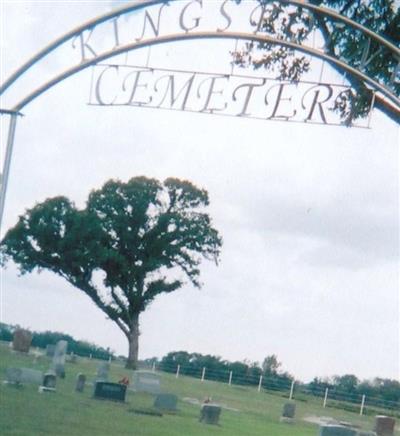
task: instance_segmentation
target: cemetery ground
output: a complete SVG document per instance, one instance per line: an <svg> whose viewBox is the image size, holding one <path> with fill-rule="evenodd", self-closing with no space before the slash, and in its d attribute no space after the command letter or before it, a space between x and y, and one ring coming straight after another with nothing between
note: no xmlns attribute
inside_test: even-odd
<svg viewBox="0 0 400 436"><path fill-rule="evenodd" d="M166 435L194 436L201 435L241 436L245 435L298 436L317 436L319 426L303 420L309 416L319 417L328 416L338 420L349 422L369 431L373 428L374 416L359 416L359 414L331 408L323 408L320 399L311 397L296 400L296 417L293 424L279 422L283 406L288 400L280 393L257 392L257 388L236 386L206 380L202 382L198 379L159 372L162 392L172 393L178 396L178 411L174 413L164 413L160 416L148 414L153 409L154 396L144 393L138 393L128 389L125 403L94 399L92 382L100 361L83 358L78 358L76 363L67 362L65 369L66 375L65 379L57 378L56 393L38 393L38 386L33 384L18 386L0 383L0 434L5 435L32 436L49 435L53 436L94 435L92 436L125 435L145 436ZM46 372L50 364L50 357L13 352L8 345L0 342L0 379L4 380L6 367L23 367L36 369ZM218 427L199 422L200 404L208 396L223 407ZM109 380L115 382L127 375L132 381L132 371L126 370L120 363L111 363ZM75 391L76 377L78 373L85 373L88 382L82 394Z"/></svg>

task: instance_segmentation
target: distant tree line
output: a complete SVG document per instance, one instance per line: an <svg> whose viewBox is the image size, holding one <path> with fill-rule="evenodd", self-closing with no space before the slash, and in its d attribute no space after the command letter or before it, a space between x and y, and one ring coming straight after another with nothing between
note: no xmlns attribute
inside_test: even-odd
<svg viewBox="0 0 400 436"><path fill-rule="evenodd" d="M225 360L218 356L208 355L203 355L199 353L191 353L184 351L175 351L169 353L160 359L152 358L142 362L149 366L156 364L158 369L175 374L179 366L179 374L200 378L204 367L206 368L205 379L227 383L228 381L232 370L232 384L239 385L258 385L262 376L262 387L271 391L280 391L288 394L294 377L288 373L281 370L281 365L276 355L268 355L262 363L248 361L240 362L232 362ZM349 374L341 376L335 376L325 379L315 378L309 383L295 382L295 395L304 394L309 394L323 398L327 388L329 393L328 397L331 402L338 401L344 401L356 404L358 408L364 394L367 399L367 406L390 408L398 411L400 407L400 383L395 380L380 378L376 378L372 380L360 380L354 375Z"/></svg>
<svg viewBox="0 0 400 436"><path fill-rule="evenodd" d="M355 375L349 374L341 376L336 376L326 379L315 378L306 386L309 392L317 396L325 396L325 389L329 389L329 398L336 400L344 400L356 403L360 402L364 394L369 404L380 408L385 402L385 407L388 407L399 410L400 406L400 382L395 380L375 377L373 380L359 380Z"/></svg>
<svg viewBox="0 0 400 436"><path fill-rule="evenodd" d="M47 331L43 332L39 332L31 331L32 335L32 346L45 349L47 345L55 344L61 340L66 340L68 343L68 353L72 352L77 355L88 357L92 354L92 358L106 360L111 356L111 358L115 358L114 353L108 348L105 349L89 342L76 340L70 335L63 333ZM20 327L16 325L9 325L4 323L0 323L0 340L9 342L13 341L13 337L14 331Z"/></svg>
<svg viewBox="0 0 400 436"><path fill-rule="evenodd" d="M238 361L232 362L225 360L218 356L207 355L203 355L199 353L189 353L185 351L178 351L169 353L160 360L155 358L149 359L145 363L149 364L156 363L159 369L168 372L175 373L179 364L179 374L200 378L202 374L203 368L206 368L206 376L207 380L211 380L225 382L229 382L230 373L232 372L231 384L250 385L258 385L261 374L263 377L262 385L269 390L286 390L290 388L293 378L289 373L278 370L281 365L276 356L272 355L265 358L261 366L256 362L247 361L242 362Z"/></svg>

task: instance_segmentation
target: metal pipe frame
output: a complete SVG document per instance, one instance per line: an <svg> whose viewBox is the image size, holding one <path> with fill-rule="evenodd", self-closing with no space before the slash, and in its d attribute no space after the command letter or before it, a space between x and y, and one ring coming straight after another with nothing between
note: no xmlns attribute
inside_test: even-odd
<svg viewBox="0 0 400 436"><path fill-rule="evenodd" d="M158 37L123 45L108 51L92 59L88 60L65 71L38 88L18 103L11 109L14 111L19 111L36 98L58 83L75 74L85 69L102 61L122 53L150 46L179 41L184 41L200 39L235 39L248 40L263 43L267 43L284 46L291 49L297 50L332 63L344 71L356 77L360 80L370 85L372 88L381 93L394 104L400 107L400 100L390 89L342 61L338 59L313 48L301 45L288 41L280 40L264 35L260 35L252 33L230 32L193 32L185 34L176 34Z"/></svg>
<svg viewBox="0 0 400 436"><path fill-rule="evenodd" d="M25 97L11 109L0 109L0 114L6 114L10 116L10 120L0 195L0 227L2 219L12 152L17 118L21 109L33 100L60 82L90 66L119 54L144 47L178 41L202 39L239 39L279 45L305 53L327 61L368 84L374 89L382 94L395 105L400 107L400 99L388 88L362 72L348 65L339 59L309 47L255 33L229 32L195 32L187 34L175 34L123 45L66 70L38 88ZM129 13L159 4L169 4L170 0L138 0L133 4L122 7L88 21L66 33L52 42L32 57L11 75L0 88L0 96L28 70L61 45L86 30L91 29L100 24ZM329 9L307 3L301 0L274 0L282 3L303 8L330 18L358 30L388 49L400 60L400 49L379 35L363 26Z"/></svg>
<svg viewBox="0 0 400 436"><path fill-rule="evenodd" d="M73 38L86 30L91 29L100 24L125 14L159 4L169 4L170 0L136 0L136 2L132 5L122 7L88 21L61 36L48 45L31 58L11 75L0 88L0 95L6 91L19 77L31 67L68 40ZM274 0L285 4L297 6L323 15L341 22L358 30L387 48L395 54L400 60L400 49L393 44L374 32L360 24L355 22L344 16L342 16L336 12L327 8L310 4L301 0ZM173 1L181 1L179 0L171 0Z"/></svg>

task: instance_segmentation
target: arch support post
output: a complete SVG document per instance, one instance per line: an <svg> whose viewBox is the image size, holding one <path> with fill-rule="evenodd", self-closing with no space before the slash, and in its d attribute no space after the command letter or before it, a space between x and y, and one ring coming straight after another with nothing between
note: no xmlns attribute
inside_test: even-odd
<svg viewBox="0 0 400 436"><path fill-rule="evenodd" d="M9 114L10 116L7 141L4 160L3 166L3 170L1 176L0 199L0 233L2 228L2 222L7 188L10 168L13 147L14 141L17 118L19 114L16 112Z"/></svg>

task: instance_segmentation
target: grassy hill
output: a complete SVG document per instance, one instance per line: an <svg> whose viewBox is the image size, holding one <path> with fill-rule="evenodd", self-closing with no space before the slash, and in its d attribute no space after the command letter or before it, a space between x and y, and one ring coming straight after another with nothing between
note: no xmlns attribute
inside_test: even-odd
<svg viewBox="0 0 400 436"><path fill-rule="evenodd" d="M318 426L305 421L304 418L312 416L316 417L327 416L340 420L350 422L365 429L373 429L373 418L335 409L322 408L321 400L311 398L296 401L297 407L295 424L279 423L283 405L288 399L277 394L258 392L256 388L250 387L229 386L218 382L204 381L181 376L177 379L173 374L160 373L162 391L176 394L179 399L178 405L179 411L175 414L165 414L161 417L138 414L132 409L152 408L154 398L150 395L128 391L126 404L92 399L93 387L87 385L83 393L75 392L76 375L80 372L86 374L88 382L93 381L99 361L80 358L78 363L66 363L66 379L57 379L57 392L38 394L37 386L29 385L18 387L4 384L0 384L0 431L1 435L36 436L46 435L57 436L107 436L112 435L125 436L172 435L187 436L208 435L231 436L266 436L317 436ZM0 344L0 379L4 380L5 368L10 367L26 367L46 371L50 364L50 359L44 356L35 357L31 354L14 353L6 344ZM187 398L201 400L210 395L214 401L226 406L221 413L220 426L210 426L199 422L200 405L189 403ZM124 376L132 377L132 373L117 364L111 364L109 381L117 381Z"/></svg>

